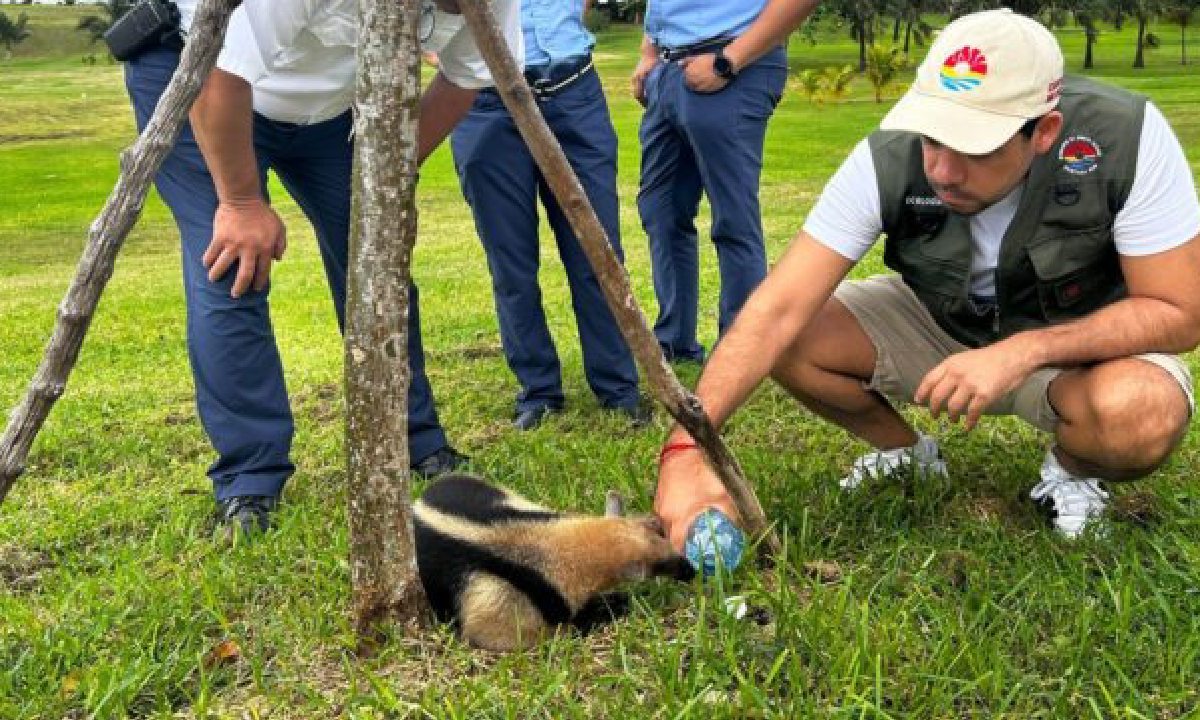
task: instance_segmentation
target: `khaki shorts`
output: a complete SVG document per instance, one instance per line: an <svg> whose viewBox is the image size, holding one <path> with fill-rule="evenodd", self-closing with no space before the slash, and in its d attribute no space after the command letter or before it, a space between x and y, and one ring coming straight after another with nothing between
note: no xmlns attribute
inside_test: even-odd
<svg viewBox="0 0 1200 720"><path fill-rule="evenodd" d="M843 282L833 294L856 318L875 347L877 358L873 376L864 386L900 403L911 403L917 387L928 372L946 358L969 349L944 332L909 287L896 275L879 275L864 280ZM985 412L990 415L1016 415L1044 431L1053 432L1059 419L1049 400L1047 390L1052 380L1062 372L1064 368L1045 368L1032 374L1023 385L1000 399ZM1134 356L1162 368L1177 381L1194 413L1195 401L1192 378L1185 362L1179 356L1157 353L1148 353Z"/></svg>

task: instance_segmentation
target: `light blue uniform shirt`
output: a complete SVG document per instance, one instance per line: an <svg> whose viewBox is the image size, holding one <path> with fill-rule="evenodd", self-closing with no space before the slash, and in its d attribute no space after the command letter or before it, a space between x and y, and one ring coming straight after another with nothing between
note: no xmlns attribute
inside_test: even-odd
<svg viewBox="0 0 1200 720"><path fill-rule="evenodd" d="M521 0L521 18L525 44L525 64L527 68L546 66L571 58L588 54L595 43L595 39L582 22L583 0Z"/></svg>
<svg viewBox="0 0 1200 720"><path fill-rule="evenodd" d="M759 15L766 4L766 0L649 0L644 25L645 32L658 48L677 48L720 36L736 37L745 31Z"/></svg>

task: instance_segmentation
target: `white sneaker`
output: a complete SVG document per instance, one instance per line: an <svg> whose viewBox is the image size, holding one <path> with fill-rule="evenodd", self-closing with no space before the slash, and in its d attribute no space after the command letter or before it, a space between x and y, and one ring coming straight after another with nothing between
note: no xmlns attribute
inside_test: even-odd
<svg viewBox="0 0 1200 720"><path fill-rule="evenodd" d="M859 457L854 463L850 472L838 482L844 490L855 490L867 479L876 480L893 477L911 470L917 477L922 479L937 476L948 477L946 464L941 458L936 440L926 435L920 435L916 444L912 446L872 452Z"/></svg>
<svg viewBox="0 0 1200 720"><path fill-rule="evenodd" d="M1101 517L1107 505L1108 493L1100 487L1098 479L1076 476L1065 469L1059 462L1052 449L1048 451L1040 472L1041 480L1030 492L1030 498L1050 510L1053 516L1052 522L1061 535L1069 539L1078 538L1088 526Z"/></svg>

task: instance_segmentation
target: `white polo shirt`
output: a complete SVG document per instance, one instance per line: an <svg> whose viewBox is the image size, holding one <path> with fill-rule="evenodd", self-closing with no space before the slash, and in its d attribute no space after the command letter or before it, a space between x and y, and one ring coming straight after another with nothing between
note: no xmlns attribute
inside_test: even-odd
<svg viewBox="0 0 1200 720"><path fill-rule="evenodd" d="M359 14L359 0L248 0L233 12L217 67L246 80L253 86L254 111L277 121L307 124L325 121L346 112L354 98ZM447 14L436 9L433 0L422 0L421 35L422 49L438 53L440 71L453 85L475 89L492 86L493 82L482 57L461 16ZM501 30L518 62L524 56L519 0L492 0ZM178 1L185 31L190 29L197 0Z"/></svg>

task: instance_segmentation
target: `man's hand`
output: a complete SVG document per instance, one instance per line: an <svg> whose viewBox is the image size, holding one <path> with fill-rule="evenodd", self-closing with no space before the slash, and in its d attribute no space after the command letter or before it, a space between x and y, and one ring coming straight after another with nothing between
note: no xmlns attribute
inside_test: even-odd
<svg viewBox="0 0 1200 720"><path fill-rule="evenodd" d="M686 84L688 88L697 93L714 93L723 89L730 81L717 75L713 66L716 55L712 53L704 54L686 57L679 61L684 71Z"/></svg>
<svg viewBox="0 0 1200 720"><path fill-rule="evenodd" d="M231 289L231 297L238 298L251 287L260 292L268 286L272 260L282 260L286 245L286 230L280 218L264 200L259 198L243 203L220 203L214 217L213 237L202 259L211 283L220 280L234 263L238 263L237 275Z"/></svg>
<svg viewBox="0 0 1200 720"><path fill-rule="evenodd" d="M631 89L633 97L644 107L646 106L646 79L660 61L657 55L649 55L643 54L635 68L631 77Z"/></svg>
<svg viewBox="0 0 1200 720"><path fill-rule="evenodd" d="M662 520L669 541L676 550L682 552L688 528L699 514L710 507L718 508L736 523L740 522L732 499L715 473L709 466L702 451L698 448L671 451L664 459L659 471L659 478L654 505L655 514Z"/></svg>
<svg viewBox="0 0 1200 720"><path fill-rule="evenodd" d="M927 373L915 393L914 400L917 404L927 405L932 415L936 418L944 408L952 422L964 417L964 428L971 431L985 410L1003 396L1019 387L1038 367L1031 354L1022 350L1014 337L991 346L962 352L949 357Z"/></svg>

